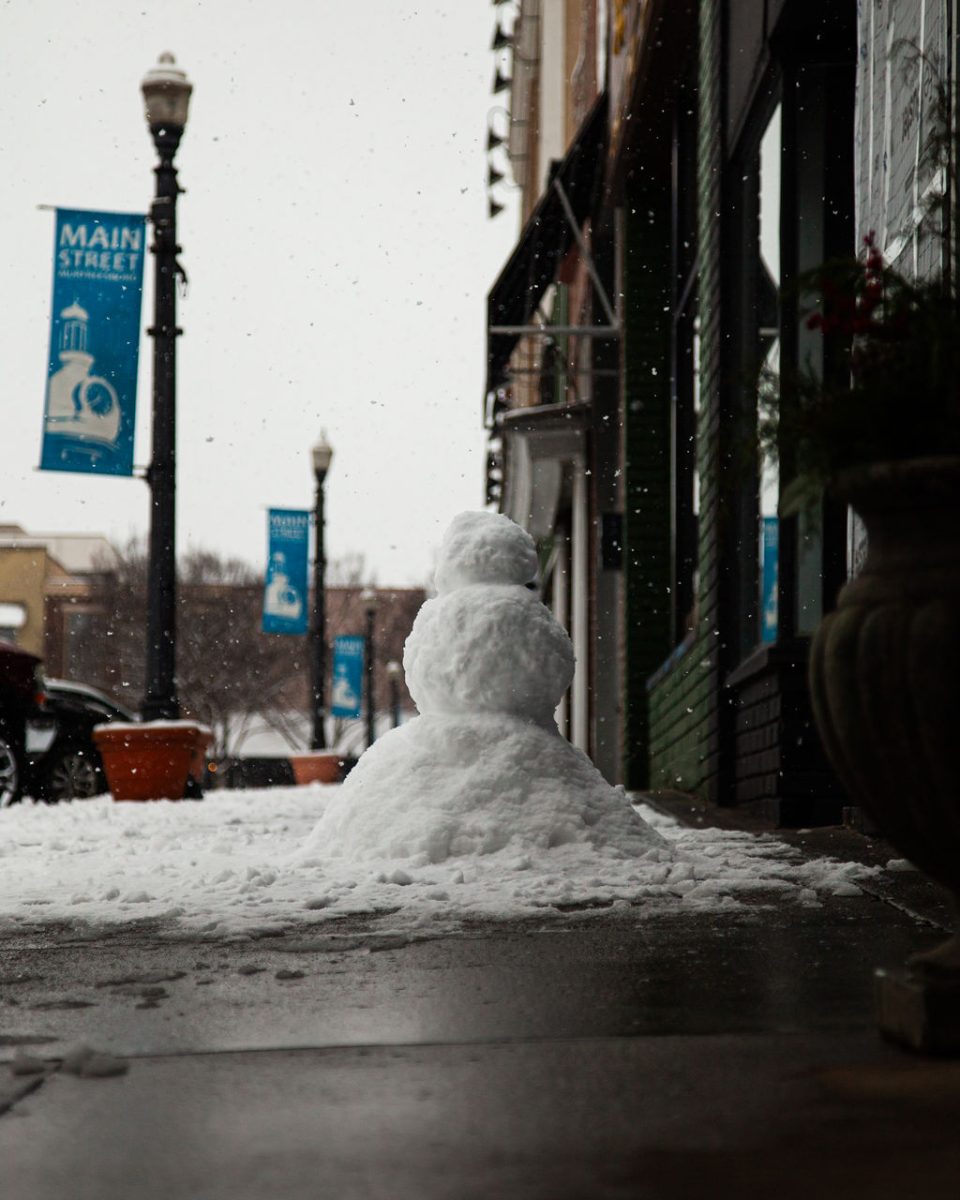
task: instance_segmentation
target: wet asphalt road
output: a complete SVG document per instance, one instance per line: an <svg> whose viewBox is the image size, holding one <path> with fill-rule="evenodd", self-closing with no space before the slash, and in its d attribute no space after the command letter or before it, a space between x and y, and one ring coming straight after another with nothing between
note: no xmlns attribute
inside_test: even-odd
<svg viewBox="0 0 960 1200"><path fill-rule="evenodd" d="M848 1030L868 1028L871 1020L871 965L896 966L914 949L937 941L937 931L871 897L836 898L820 908L755 906L739 913L646 915L634 909L510 923L476 923L455 936L418 941L390 932L390 916L351 918L244 942L193 940L151 923L97 930L59 925L7 932L0 940L0 1059L32 1039L51 1056L82 1039L124 1055L316 1046L346 1046L500 1039Z"/></svg>

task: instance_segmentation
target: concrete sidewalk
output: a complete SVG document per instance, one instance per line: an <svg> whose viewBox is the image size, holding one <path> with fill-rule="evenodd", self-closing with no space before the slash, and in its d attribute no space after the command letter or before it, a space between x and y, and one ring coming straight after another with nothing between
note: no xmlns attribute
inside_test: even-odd
<svg viewBox="0 0 960 1200"><path fill-rule="evenodd" d="M775 900L727 914L647 914L642 909L575 914L510 924L478 923L454 937L419 942L390 933L390 914L332 922L327 929L237 943L189 940L151 924L95 931L39 925L0 936L0 1055L9 1061L19 1045L54 1062L79 1039L129 1059L129 1071L117 1078L15 1077L4 1067L0 1090L0 1192L13 1200L148 1198L381 1197L391 1200L476 1197L558 1200L579 1197L887 1197L955 1200L960 1184L960 1064L914 1058L882 1043L872 1028L871 971L940 939L949 915L940 894L913 873L888 872L864 896L837 898L819 907L778 907ZM842 830L790 835L811 851L886 861L892 852Z"/></svg>

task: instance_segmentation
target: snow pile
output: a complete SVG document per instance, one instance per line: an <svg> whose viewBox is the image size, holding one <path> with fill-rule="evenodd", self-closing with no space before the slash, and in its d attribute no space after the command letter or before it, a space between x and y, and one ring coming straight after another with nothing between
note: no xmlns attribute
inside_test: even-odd
<svg viewBox="0 0 960 1200"><path fill-rule="evenodd" d="M422 715L377 741L359 762L317 826L304 853L360 861L376 858L411 860L415 865L438 864L463 855L487 855L503 851L542 855L564 845L580 843L604 857L670 856L665 842L631 809L622 790L610 787L589 760L558 734L553 714L574 675L574 656L569 636L535 594L524 586L536 572L538 554L530 536L505 516L467 512L454 519L442 542L437 571L438 596L422 605L406 643L403 659L408 687Z"/></svg>
<svg viewBox="0 0 960 1200"><path fill-rule="evenodd" d="M145 919L165 921L172 936L246 938L305 924L322 924L347 914L389 912L390 928L437 934L456 929L463 919L486 916L506 919L587 907L632 906L640 919L676 911L718 911L771 901L814 905L824 895L852 895L871 869L824 859L804 862L800 854L772 837L731 831L686 829L644 807L641 814L670 845L669 862L660 853L620 853L612 825L606 846L573 840L546 850L519 852L517 842L487 854L467 854L434 864L410 857L346 860L321 852L305 857L300 849L323 811L332 807L343 787L312 787L209 793L202 802L113 803L108 797L53 806L25 803L0 811L0 924L33 925L47 921L111 923Z"/></svg>
<svg viewBox="0 0 960 1200"><path fill-rule="evenodd" d="M610 787L588 759L559 735L552 714L573 675L573 655L568 636L526 585L536 572L536 549L527 534L504 517L469 512L455 519L444 540L438 572L439 596L422 606L404 650L408 683L422 715L375 742L342 786L211 793L202 803L113 804L108 797L52 807L27 803L0 812L0 920L33 924L46 920L113 921L154 918L208 937L246 937L349 914L389 912L393 925L443 933L468 916L510 918L543 911L633 905L649 910L729 907L759 893L814 904L822 893L853 894L867 869L823 860L811 863L774 839L716 830L688 831L646 809L643 818L620 788Z"/></svg>

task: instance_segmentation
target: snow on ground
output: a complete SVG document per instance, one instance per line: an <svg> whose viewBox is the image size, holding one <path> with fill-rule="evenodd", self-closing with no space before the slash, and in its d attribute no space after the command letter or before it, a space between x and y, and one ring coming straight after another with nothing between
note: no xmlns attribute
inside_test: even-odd
<svg viewBox="0 0 960 1200"><path fill-rule="evenodd" d="M449 930L466 916L521 917L548 910L615 904L636 906L637 915L668 910L716 910L769 899L812 904L823 894L857 894L856 881L871 873L866 867L827 860L803 862L799 854L773 837L713 829L688 829L642 805L640 813L669 844L640 857L620 852L615 845L578 842L520 854L511 845L492 853L452 856L434 865L415 859L348 859L329 856L315 840L306 853L309 836L340 788L316 786L297 788L210 792L202 802L115 803L108 797L50 806L28 802L0 811L0 922L27 923L60 920L112 923L148 918L168 920L171 928L214 937L244 937L348 914L395 910L390 926L429 933Z"/></svg>
<svg viewBox="0 0 960 1200"><path fill-rule="evenodd" d="M392 925L439 933L468 916L509 917L620 904L644 910L724 908L758 896L815 904L820 893L853 894L866 868L822 860L811 863L774 838L717 830L687 830L647 809L634 811L622 789L610 787L587 757L559 735L553 715L574 674L571 639L529 585L537 575L537 548L528 534L503 515L468 511L451 521L439 553L436 597L422 605L404 649L405 678L421 716L378 739L341 786L210 793L203 802L113 803L109 797L51 807L29 803L0 811L0 922L77 921L108 923L150 918L213 937L242 937L354 913L390 912Z"/></svg>

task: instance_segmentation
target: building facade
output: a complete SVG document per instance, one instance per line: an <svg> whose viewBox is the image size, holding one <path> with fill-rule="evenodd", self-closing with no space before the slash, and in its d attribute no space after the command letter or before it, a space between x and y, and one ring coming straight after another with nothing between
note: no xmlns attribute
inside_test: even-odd
<svg viewBox="0 0 960 1200"><path fill-rule="evenodd" d="M779 499L793 476L789 453L760 457L757 429L790 399L778 386L800 365L826 370L821 340L806 327L801 298L803 273L832 258L853 255L867 230L874 230L887 259L918 274L942 269L951 181L927 152L939 117L952 110L953 0L624 0L611 2L520 3L512 41L525 63L513 66L510 153L525 156L513 173L524 190L524 228L489 297L487 411L500 507L535 534L543 550L547 598L575 639L579 679L560 718L610 779L638 788L674 789L713 803L751 805L777 824L806 824L838 820L845 800L818 743L805 678L810 637L861 553L860 535L848 513L824 499L803 516L780 516ZM574 116L557 151L557 88L537 87L569 62L572 35L578 64L594 62L588 79L568 73L562 111Z"/></svg>
<svg viewBox="0 0 960 1200"><path fill-rule="evenodd" d="M117 562L116 551L106 538L93 534L29 533L17 524L0 525L0 639L11 641L46 661L47 673L52 676L79 679L102 688L110 682L106 663L103 588Z"/></svg>

